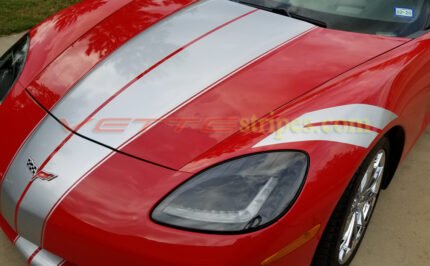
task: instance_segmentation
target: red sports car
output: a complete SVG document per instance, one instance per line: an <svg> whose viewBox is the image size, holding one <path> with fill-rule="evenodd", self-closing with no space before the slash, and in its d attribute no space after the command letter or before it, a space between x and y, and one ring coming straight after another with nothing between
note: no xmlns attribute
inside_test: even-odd
<svg viewBox="0 0 430 266"><path fill-rule="evenodd" d="M0 121L2 126L0 142L1 227L31 265L144 265L148 266L205 265L251 266L266 265L346 265L351 262L363 238L381 189L387 188L399 163L407 154L430 122L430 2L422 0L330 0L322 1L300 0L204 0L86 0L71 7L35 27L0 59Z"/></svg>

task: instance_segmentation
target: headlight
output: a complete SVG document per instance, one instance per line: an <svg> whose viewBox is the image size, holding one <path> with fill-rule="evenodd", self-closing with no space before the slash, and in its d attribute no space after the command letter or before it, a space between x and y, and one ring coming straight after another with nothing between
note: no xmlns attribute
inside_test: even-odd
<svg viewBox="0 0 430 266"><path fill-rule="evenodd" d="M0 58L0 103L2 102L19 77L25 63L29 45L29 40L28 36L25 36L21 39Z"/></svg>
<svg viewBox="0 0 430 266"><path fill-rule="evenodd" d="M188 229L210 232L221 232L240 233L258 229L273 222L286 212L296 198L304 182L308 166L308 156L300 152L281 151L256 154L232 160L206 170L188 181L173 192L156 207L152 214L152 219L163 224Z"/></svg>

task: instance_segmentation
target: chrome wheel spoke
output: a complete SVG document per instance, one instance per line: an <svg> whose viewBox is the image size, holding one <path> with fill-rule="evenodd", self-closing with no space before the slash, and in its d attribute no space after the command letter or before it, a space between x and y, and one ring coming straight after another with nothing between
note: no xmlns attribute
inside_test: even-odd
<svg viewBox="0 0 430 266"><path fill-rule="evenodd" d="M372 204L367 203L363 203L363 205L360 211L361 211L363 222L363 226L366 226L368 221L370 217L370 214L372 210Z"/></svg>
<svg viewBox="0 0 430 266"><path fill-rule="evenodd" d="M363 203L369 203L375 199L377 199L376 198L378 194L377 190L375 191L374 187L371 187L362 194L360 202Z"/></svg>
<svg viewBox="0 0 430 266"><path fill-rule="evenodd" d="M356 231L358 234L364 225L364 223L365 213L364 213L362 208L359 208L357 211L356 217L357 217L356 227L357 229Z"/></svg>
<svg viewBox="0 0 430 266"><path fill-rule="evenodd" d="M366 189L368 186L369 180L372 178L370 178L372 175L372 169L373 168L369 167L366 172L360 184L359 193L363 193Z"/></svg>
<svg viewBox="0 0 430 266"><path fill-rule="evenodd" d="M354 232L356 228L356 214L352 214L347 225L345 234L343 236L341 245L340 249L339 260L343 261L346 259L350 252L353 248L353 240Z"/></svg>

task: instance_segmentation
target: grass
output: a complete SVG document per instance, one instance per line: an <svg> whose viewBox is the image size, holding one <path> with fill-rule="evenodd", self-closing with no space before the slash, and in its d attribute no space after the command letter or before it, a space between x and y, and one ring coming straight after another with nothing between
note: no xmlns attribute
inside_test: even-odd
<svg viewBox="0 0 430 266"><path fill-rule="evenodd" d="M0 0L0 36L26 31L51 15L79 1L80 0Z"/></svg>

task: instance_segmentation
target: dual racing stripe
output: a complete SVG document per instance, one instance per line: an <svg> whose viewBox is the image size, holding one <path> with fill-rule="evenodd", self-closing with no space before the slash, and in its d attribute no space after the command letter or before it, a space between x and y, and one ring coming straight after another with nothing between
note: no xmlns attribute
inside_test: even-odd
<svg viewBox="0 0 430 266"><path fill-rule="evenodd" d="M141 126L130 126L124 134L104 135L95 134L89 124L92 119L108 118L139 117L161 119L247 65L270 52L313 28L310 24L231 2L214 0L201 2L168 18L142 33L122 47L100 64L70 91L52 111L54 115L65 120L72 125L79 125L75 130L83 135L97 140L114 148L119 149L138 135L143 134ZM1 201L3 214L8 223L17 230L18 234L43 247L43 233L50 215L63 198L81 181L113 154L112 150L71 134L50 117L47 117L24 146L10 167L2 187ZM49 182L38 179L33 180L26 166L29 158L45 172L53 173L59 177Z"/></svg>
<svg viewBox="0 0 430 266"><path fill-rule="evenodd" d="M260 147L297 142L312 141L328 141L348 144L368 148L377 137L382 130L398 116L387 109L371 105L359 104L347 105L324 109L304 114L276 131L259 142L254 147Z"/></svg>
<svg viewBox="0 0 430 266"><path fill-rule="evenodd" d="M14 242L17 249L21 254L27 261L29 265L40 266L58 266L63 264L64 260L58 257L47 251L40 248L29 241L19 236Z"/></svg>

